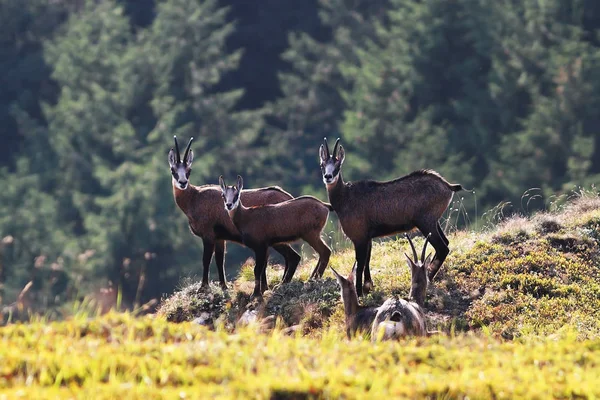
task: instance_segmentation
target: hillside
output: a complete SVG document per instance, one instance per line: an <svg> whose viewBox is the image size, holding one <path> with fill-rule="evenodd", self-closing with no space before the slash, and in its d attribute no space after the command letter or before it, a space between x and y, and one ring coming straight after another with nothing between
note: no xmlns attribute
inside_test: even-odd
<svg viewBox="0 0 600 400"><path fill-rule="evenodd" d="M600 262L600 198L586 194L564 206L559 212L539 214L531 218L513 218L483 232L457 232L449 235L452 251L436 283L431 287L426 305L431 325L444 333L428 338L374 344L362 338L346 339L343 332L342 310L337 287L328 271L324 280L306 283L307 275L315 260L306 261L292 284L276 285L281 270L269 268L269 281L276 286L265 295L264 305L248 304L251 265L245 266L228 294L212 287L209 293L200 292L193 282L163 302L156 315L136 317L132 314L112 313L97 318L81 312L66 321L50 323L41 319L28 324L12 324L0 329L0 392L8 398L54 398L76 397L113 398L126 394L128 398L273 398L277 399L393 397L416 398L548 398L599 397L600 391L594 380L600 373L599 331L600 281L597 270ZM407 294L410 276L402 254L408 248L404 239L381 242L373 247L372 272L377 290L363 300L374 305L391 293ZM234 330L234 321L247 309L255 309L265 321L260 329L254 325ZM353 259L351 249L335 253L331 264L338 270L349 272ZM198 318L213 324L214 330L190 322L171 323ZM291 333L281 328L301 324Z"/></svg>
<svg viewBox="0 0 600 400"><path fill-rule="evenodd" d="M600 333L600 272L600 199L592 195L581 195L554 213L540 213L531 218L513 217L483 232L458 231L450 235L450 254L429 291L426 304L431 327L446 331L479 331L483 326L487 332L509 339L524 335L549 334L566 325L574 328L582 338L596 338ZM282 274L281 266L271 266L267 271L272 290L266 293L264 304L247 304L253 285L252 260L248 261L233 284L234 290L226 294L214 285L209 293L202 293L198 284L184 285L181 291L164 300L159 311L167 320L177 322L201 317L209 322L222 321L229 329L246 309L255 309L261 317L275 316L285 327L302 323L305 334L318 335L323 326L342 330L343 318L337 285L329 268L323 281L307 282L308 275L316 260L306 260L290 284L277 285ZM374 243L371 267L376 290L363 299L363 304L378 305L390 294L408 295L410 276L403 253L410 251L405 238ZM330 264L337 270L348 274L354 261L353 249L335 253ZM422 238L417 238L416 246L422 246Z"/></svg>

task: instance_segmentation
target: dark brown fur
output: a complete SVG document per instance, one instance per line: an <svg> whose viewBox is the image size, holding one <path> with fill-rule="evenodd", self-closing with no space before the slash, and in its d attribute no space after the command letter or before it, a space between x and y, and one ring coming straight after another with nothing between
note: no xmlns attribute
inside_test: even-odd
<svg viewBox="0 0 600 400"><path fill-rule="evenodd" d="M188 219L189 227L193 234L201 238L203 242L203 271L202 286L207 286L209 282L209 267L214 253L221 286L226 286L224 266L225 252L226 247L225 242L227 240L242 244L242 238L239 232L235 227L224 208L219 186L215 185L196 186L188 184L184 191L177 186L175 174L174 173L173 188L173 194L176 203ZM265 188L243 191L242 196L244 202L252 206L266 204L283 202L294 197L279 187L269 187ZM286 266L283 279L286 283L291 280L301 257L288 245L282 244L274 246L275 250L284 256ZM172 148L169 159L172 169L184 163L189 176L193 154L191 148L189 162L179 160L175 158L176 154ZM263 281L266 286L266 275Z"/></svg>
<svg viewBox="0 0 600 400"><path fill-rule="evenodd" d="M256 206L247 203L243 194L236 208L230 209L229 214L233 223L241 234L243 243L254 251L256 256L255 273L255 296L261 295L267 288L258 282L257 277L265 271L268 256L267 248L276 244L290 242L301 239L308 243L319 255L319 260L311 275L311 278L321 277L328 263L331 251L321 237L321 232L326 223L331 206L311 196L303 196L275 204L268 204ZM229 201L233 204L236 194L243 186L242 178L238 176L238 185L227 187L220 177L221 191L225 200L225 205Z"/></svg>
<svg viewBox="0 0 600 400"><path fill-rule="evenodd" d="M420 170L395 180L384 182L372 181L344 182L341 173L341 166L344 160L344 148L340 145L336 156L337 142L332 156L322 144L320 153L322 173L325 181L327 163L334 166L337 173L330 184L326 183L330 203L338 215L343 231L354 244L358 266L356 282L359 297L373 287L369 265L373 238L387 236L418 229L426 236L431 234L431 242L436 251L436 257L432 263L432 268L429 272L430 280L434 278L449 252L448 240L444 234L438 221L451 201L454 192L462 190L461 185L450 184L436 172L431 170ZM364 288L362 284L363 272L365 280Z"/></svg>

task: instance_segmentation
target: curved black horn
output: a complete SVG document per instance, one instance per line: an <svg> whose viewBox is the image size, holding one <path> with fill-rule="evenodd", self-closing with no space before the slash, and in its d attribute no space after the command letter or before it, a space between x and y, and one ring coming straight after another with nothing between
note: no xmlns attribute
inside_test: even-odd
<svg viewBox="0 0 600 400"><path fill-rule="evenodd" d="M176 151L177 159L177 163L179 163L181 162L180 153L176 136L174 134L174 139Z"/></svg>
<svg viewBox="0 0 600 400"><path fill-rule="evenodd" d="M421 262L425 263L426 250L429 240L430 235L431 237L431 231L427 236L425 240L425 241L421 257Z"/></svg>
<svg viewBox="0 0 600 400"><path fill-rule="evenodd" d="M418 262L418 256L416 250L412 241L409 235L407 233L406 236L412 249L414 261L415 263Z"/></svg>
<svg viewBox="0 0 600 400"><path fill-rule="evenodd" d="M184 155L183 161L186 162L187 160L188 155L191 145L192 142L194 138L192 136L189 141L186 149Z"/></svg>
<svg viewBox="0 0 600 400"><path fill-rule="evenodd" d="M336 155L337 149L340 141L340 137L339 139L338 137L334 145L333 152L334 153L332 153L334 157L338 157Z"/></svg>
<svg viewBox="0 0 600 400"><path fill-rule="evenodd" d="M330 151L328 145L327 140L328 139L324 138L324 146L326 150L327 158L330 158L331 154L330 156Z"/></svg>

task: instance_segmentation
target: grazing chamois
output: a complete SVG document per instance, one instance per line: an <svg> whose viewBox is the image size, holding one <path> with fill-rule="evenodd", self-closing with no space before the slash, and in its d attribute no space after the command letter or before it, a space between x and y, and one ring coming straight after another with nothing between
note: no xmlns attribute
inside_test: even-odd
<svg viewBox="0 0 600 400"><path fill-rule="evenodd" d="M409 231L418 228L424 236L431 234L430 241L437 252L428 273L431 282L434 278L449 252L447 239L439 223L440 218L449 204L454 193L463 189L461 185L449 183L434 170L419 170L394 180L383 182L367 180L355 182L344 182L340 171L346 155L338 137L331 155L326 140L320 147L320 164L323 180L326 186L330 203L337 214L343 231L354 244L357 264L356 287L359 296L370 291L373 285L369 266L373 238L387 236ZM365 282L363 287L363 274Z"/></svg>
<svg viewBox="0 0 600 400"><path fill-rule="evenodd" d="M429 334L426 329L423 309L428 283L427 268L429 257L425 258L427 239L424 246L421 261L419 261L413 244L409 237L409 242L412 248L414 256L414 261L406 255L411 272L411 288L408 300L396 296L389 298L379 307L368 307L359 305L357 292L354 282L356 275L356 262L348 278L344 278L334 268L330 267L335 275L341 289L341 296L344 307L347 338L351 338L356 332L363 332L369 334L372 341L394 339L406 336L424 336Z"/></svg>
<svg viewBox="0 0 600 400"><path fill-rule="evenodd" d="M181 159L177 140L174 136L175 148L170 150L168 158L172 176L173 195L176 203L186 216L192 233L203 240L203 271L202 286L207 286L209 282L209 267L214 253L221 286L226 287L226 281L224 267L226 240L242 244L242 238L224 209L219 186L213 185L194 186L189 184L189 179L193 157L193 150L190 148L193 138L189 141L182 161ZM244 202L251 206L283 202L294 197L277 186L259 189L242 191L242 197ZM285 268L283 282L290 282L301 259L299 255L290 245L282 244L273 247L285 258Z"/></svg>
<svg viewBox="0 0 600 400"><path fill-rule="evenodd" d="M276 204L269 204L246 207L245 200L239 195L243 187L243 179L238 174L236 186L226 186L222 176L219 179L224 205L233 223L240 233L244 244L255 252L255 285L253 297L260 297L267 288L260 278L265 272L268 256L268 247L280 243L286 243L301 239L308 243L319 255L318 263L312 273L311 278L321 277L328 264L331 253L330 249L321 237L321 232L326 223L331 206L312 196L302 196Z"/></svg>

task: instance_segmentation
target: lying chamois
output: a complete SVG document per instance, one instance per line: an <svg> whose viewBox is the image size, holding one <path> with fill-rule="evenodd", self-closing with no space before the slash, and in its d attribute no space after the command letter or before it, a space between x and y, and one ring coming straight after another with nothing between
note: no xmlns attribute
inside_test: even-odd
<svg viewBox="0 0 600 400"><path fill-rule="evenodd" d="M301 239L307 242L319 255L318 263L312 273L311 278L321 277L329 261L331 251L321 237L321 232L326 223L331 206L311 196L301 196L281 203L247 207L244 205L245 199L240 199L239 195L243 187L243 179L238 174L236 186L226 186L222 176L219 179L225 208L234 224L241 234L243 243L255 252L255 285L253 297L260 297L267 287L260 279L261 275L265 273L268 256L268 247L280 243L286 243Z"/></svg>
<svg viewBox="0 0 600 400"><path fill-rule="evenodd" d="M202 286L207 286L209 282L209 267L214 252L221 286L226 287L226 283L224 267L225 249L225 240L242 243L242 238L224 209L221 197L221 191L217 185L194 186L189 184L188 180L190 175L193 158L193 152L190 148L193 138L189 140L182 162L177 140L174 136L176 150L171 149L168 157L172 175L172 183L175 202L187 217L191 232L203 240L203 273ZM278 187L242 191L242 197L245 203L252 206L264 204L279 203L293 198L290 194ZM284 273L283 282L289 282L292 278L301 257L288 245L282 244L272 247L285 257L286 267ZM266 286L266 275L264 281Z"/></svg>
<svg viewBox="0 0 600 400"><path fill-rule="evenodd" d="M425 257L429 236L426 238L420 260L410 237L406 235L412 249L413 255L413 260L405 253L409 267L411 271L411 287L408 301L397 297L387 299L379 308L376 316L373 322L371 333L372 340L382 339L383 340L393 339L406 336L425 336L431 334L426 330L425 319L425 315L423 309L428 285L427 266L431 263L430 256Z"/></svg>
<svg viewBox="0 0 600 400"><path fill-rule="evenodd" d="M365 332L370 334L371 340L387 340L407 336L423 336L428 335L425 324L425 315L422 308L425 300L428 282L426 268L429 262L429 257L425 258L427 239L424 246L421 261L419 261L414 246L409 237L409 242L413 251L414 261L407 256L409 266L411 270L411 285L410 296L408 300L396 297L389 298L380 307L371 307L359 306L358 297L354 281L356 274L356 262L348 278L344 278L331 267L341 288L341 297L344 305L346 330L347 337L351 338L356 332Z"/></svg>
<svg viewBox="0 0 600 400"><path fill-rule="evenodd" d="M373 181L343 182L341 169L345 156L344 148L336 141L332 155L326 142L320 146L320 163L323 180L327 188L329 200L339 219L344 233L354 244L357 264L356 287L359 296L370 291L373 285L369 266L373 238L392 235L397 233L411 231L416 227L426 236L431 234L430 241L437 252L429 270L429 280L433 280L449 252L447 239L438 221L451 201L454 193L463 189L461 185L449 183L437 173L431 170L420 170L395 180L384 182ZM363 273L365 281L362 285Z"/></svg>

